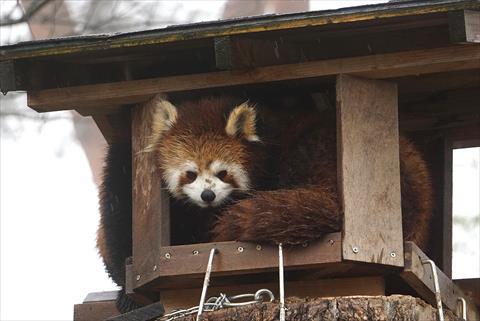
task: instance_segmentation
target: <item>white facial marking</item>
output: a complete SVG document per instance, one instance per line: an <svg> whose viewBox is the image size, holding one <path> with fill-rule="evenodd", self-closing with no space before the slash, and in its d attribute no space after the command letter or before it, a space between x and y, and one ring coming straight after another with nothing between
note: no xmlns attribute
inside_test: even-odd
<svg viewBox="0 0 480 321"><path fill-rule="evenodd" d="M215 175L224 170L233 177L240 190L247 190L249 187L249 180L245 170L240 166L236 164L230 164L215 160L210 166L209 170L200 172L197 165L193 162L187 162L178 168L166 170L164 179L172 195L179 198L183 196L188 198L192 202L201 207L214 207L222 205L228 198L235 188L230 184L223 181ZM197 178L192 182L179 187L180 178L187 171L191 171L197 173ZM211 190L215 195L215 199L209 203L202 200L201 195L204 190Z"/></svg>
<svg viewBox="0 0 480 321"><path fill-rule="evenodd" d="M196 164L190 161L176 168L170 168L166 169L164 175L164 179L170 192L176 197L180 197L181 195L180 188L179 184L180 178L186 171L198 172L198 168Z"/></svg>

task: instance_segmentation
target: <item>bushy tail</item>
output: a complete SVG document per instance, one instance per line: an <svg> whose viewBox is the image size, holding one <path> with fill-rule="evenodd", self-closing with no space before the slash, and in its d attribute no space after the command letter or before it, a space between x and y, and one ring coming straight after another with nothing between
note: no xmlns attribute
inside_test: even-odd
<svg viewBox="0 0 480 321"><path fill-rule="evenodd" d="M124 290L125 282L125 260L132 255L132 207L131 202L132 188L131 145L128 143L112 143L108 148L103 173L103 178L99 193L101 218L97 236L97 247L102 258L107 272L114 282L122 288L117 297L117 307L120 312L124 313L140 307L133 300L126 295Z"/></svg>

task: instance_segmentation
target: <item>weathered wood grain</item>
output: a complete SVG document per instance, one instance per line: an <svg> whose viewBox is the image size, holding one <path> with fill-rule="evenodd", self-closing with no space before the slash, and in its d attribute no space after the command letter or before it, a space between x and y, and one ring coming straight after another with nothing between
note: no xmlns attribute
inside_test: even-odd
<svg viewBox="0 0 480 321"><path fill-rule="evenodd" d="M170 227L168 195L162 187L161 178L156 165L154 155L144 151L150 142L152 117L155 106L149 103L144 105L134 107L132 111L132 172L133 194L132 198L133 250L133 269L138 285L143 284L145 274L156 269L156 258L162 246L170 245Z"/></svg>
<svg viewBox="0 0 480 321"><path fill-rule="evenodd" d="M378 263L403 267L403 246L400 184L397 88L395 84L380 81L360 79L342 75L337 78L337 165L339 190L344 212L344 223L342 248L343 258L347 260Z"/></svg>
<svg viewBox="0 0 480 321"><path fill-rule="evenodd" d="M356 57L324 60L294 64L270 66L246 70L226 71L138 80L35 91L27 92L28 105L38 111L46 111L91 108L99 108L143 102L158 93L210 88L248 84L252 84L344 74L358 75L369 78L388 78L469 69L480 68L480 45L466 45L449 47Z"/></svg>
<svg viewBox="0 0 480 321"><path fill-rule="evenodd" d="M242 242L222 242L220 243L210 243L161 247L157 252L153 252L149 255L154 261L150 263L156 265L157 269L147 270L141 278L135 282L136 287L143 285L148 281L155 281L154 285L148 286L157 289L200 286L203 279L210 250L215 247L218 251L214 258L212 269L212 278L241 274L274 271L278 270L278 247ZM331 263L341 263L341 233L332 233L326 235L320 240L305 247L288 248L284 250L285 260L285 266L287 270L300 269L308 267L314 268Z"/></svg>

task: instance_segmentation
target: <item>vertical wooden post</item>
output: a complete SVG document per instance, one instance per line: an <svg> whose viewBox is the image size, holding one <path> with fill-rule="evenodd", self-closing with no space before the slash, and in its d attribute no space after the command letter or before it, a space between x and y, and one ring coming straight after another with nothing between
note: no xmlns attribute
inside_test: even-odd
<svg viewBox="0 0 480 321"><path fill-rule="evenodd" d="M399 156L397 85L386 82L363 79L340 75L337 79L337 126L338 180L340 196L344 211L344 219L342 248L343 258L347 260L378 263L396 266L404 266L401 206Z"/></svg>
<svg viewBox="0 0 480 321"><path fill-rule="evenodd" d="M453 154L452 141L451 137L446 137L444 144L444 169L443 202L443 218L442 225L443 229L442 238L442 260L441 264L442 270L450 279L452 275L452 256L453 252L452 239L452 225L453 221L452 204L452 162Z"/></svg>
<svg viewBox="0 0 480 321"><path fill-rule="evenodd" d="M133 251L133 277L134 289L150 281L155 271L160 247L170 245L170 221L168 195L161 187L161 178L156 165L154 154L145 151L151 136L151 125L155 106L151 102L144 105L134 107L132 113L132 175L133 193L132 197Z"/></svg>

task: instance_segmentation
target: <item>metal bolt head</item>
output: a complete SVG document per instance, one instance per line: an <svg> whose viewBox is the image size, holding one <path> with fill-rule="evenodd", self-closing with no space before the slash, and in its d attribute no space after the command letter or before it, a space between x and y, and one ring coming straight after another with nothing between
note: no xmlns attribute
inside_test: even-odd
<svg viewBox="0 0 480 321"><path fill-rule="evenodd" d="M156 271L157 269L157 265L154 265L153 267L153 271Z"/></svg>
<svg viewBox="0 0 480 321"><path fill-rule="evenodd" d="M262 251L262 246L260 245L256 245L256 250L260 251L261 249Z"/></svg>
<svg viewBox="0 0 480 321"><path fill-rule="evenodd" d="M357 254L359 252L359 248L355 246L353 246L352 249L353 253Z"/></svg>
<svg viewBox="0 0 480 321"><path fill-rule="evenodd" d="M139 281L141 277L140 275L137 275L136 278L137 281Z"/></svg>
<svg viewBox="0 0 480 321"><path fill-rule="evenodd" d="M237 248L237 251L241 253L242 252L244 251L244 248L240 246L240 247Z"/></svg>
<svg viewBox="0 0 480 321"><path fill-rule="evenodd" d="M193 251L192 252L193 255L198 255L199 253L199 251L197 250L195 250Z"/></svg>
<svg viewBox="0 0 480 321"><path fill-rule="evenodd" d="M171 254L167 252L168 253L164 253L166 254L164 255L166 259L170 259L171 258Z"/></svg>
<svg viewBox="0 0 480 321"><path fill-rule="evenodd" d="M393 259L394 258L396 257L396 253L395 252L391 252L390 255Z"/></svg>

